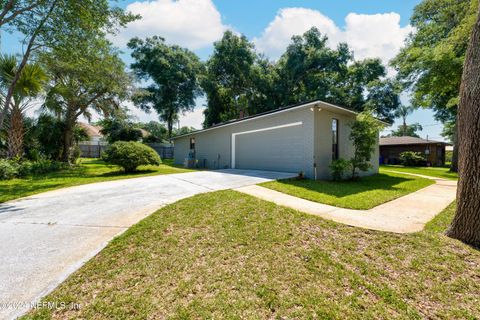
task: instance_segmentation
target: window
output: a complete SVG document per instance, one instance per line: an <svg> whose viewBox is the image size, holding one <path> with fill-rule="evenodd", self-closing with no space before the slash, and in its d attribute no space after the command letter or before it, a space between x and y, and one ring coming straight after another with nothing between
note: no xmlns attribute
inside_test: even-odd
<svg viewBox="0 0 480 320"><path fill-rule="evenodd" d="M332 160L336 160L339 158L338 145L338 120L336 119L332 119Z"/></svg>
<svg viewBox="0 0 480 320"><path fill-rule="evenodd" d="M194 150L195 148L195 138L190 138L190 150Z"/></svg>

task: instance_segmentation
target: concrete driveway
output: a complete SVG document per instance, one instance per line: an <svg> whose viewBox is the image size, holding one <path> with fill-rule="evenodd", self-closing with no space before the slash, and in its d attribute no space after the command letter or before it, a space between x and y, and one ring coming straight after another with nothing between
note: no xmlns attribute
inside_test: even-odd
<svg viewBox="0 0 480 320"><path fill-rule="evenodd" d="M0 319L14 318L29 309L30 303L35 302L52 290L67 277L98 252L114 237L159 208L175 201L201 193L225 189L237 188L277 179L291 178L297 174L251 170L231 170L224 170L195 172L138 178L98 183L62 189L32 196L18 200L0 204L0 254L2 258L0 265Z"/></svg>

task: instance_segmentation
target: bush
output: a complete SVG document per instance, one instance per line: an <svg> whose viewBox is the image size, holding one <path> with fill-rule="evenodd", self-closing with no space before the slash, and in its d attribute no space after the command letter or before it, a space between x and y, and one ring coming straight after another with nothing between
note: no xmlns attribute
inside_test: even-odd
<svg viewBox="0 0 480 320"><path fill-rule="evenodd" d="M22 161L22 162L18 164L18 177L24 177L30 175L32 171L33 163L34 162L28 161Z"/></svg>
<svg viewBox="0 0 480 320"><path fill-rule="evenodd" d="M405 152L400 153L399 158L400 158L400 162L405 166L417 166L421 165L425 162L425 158L418 152L409 151L405 151Z"/></svg>
<svg viewBox="0 0 480 320"><path fill-rule="evenodd" d="M130 173L135 172L138 166L145 165L157 165L161 164L160 156L150 147L138 142L132 142L118 141L109 146L102 156L102 159L109 164L118 165L122 167L126 173Z"/></svg>
<svg viewBox="0 0 480 320"><path fill-rule="evenodd" d="M6 160L4 159L0 159L0 180L7 180L15 178L18 174L18 164L13 161Z"/></svg>
<svg viewBox="0 0 480 320"><path fill-rule="evenodd" d="M68 166L61 162L44 159L40 159L37 161L20 161L12 160L0 159L0 180L6 180L16 178L25 177L31 175L37 175L60 170Z"/></svg>
<svg viewBox="0 0 480 320"><path fill-rule="evenodd" d="M350 169L351 167L351 162L345 159L341 159L333 160L332 162L329 166L329 167L331 171L332 180L337 181L338 181L342 180L346 170Z"/></svg>
<svg viewBox="0 0 480 320"><path fill-rule="evenodd" d="M0 180L6 180L23 177L31 175L37 175L60 170L65 168L68 166L61 162L44 159L40 159L37 161L28 161L28 160L19 162L18 160L14 160L0 159Z"/></svg>
<svg viewBox="0 0 480 320"><path fill-rule="evenodd" d="M60 170L68 167L68 164L62 162L49 160L50 159L41 159L39 160L31 163L30 168L30 173L28 174L35 175L42 174Z"/></svg>

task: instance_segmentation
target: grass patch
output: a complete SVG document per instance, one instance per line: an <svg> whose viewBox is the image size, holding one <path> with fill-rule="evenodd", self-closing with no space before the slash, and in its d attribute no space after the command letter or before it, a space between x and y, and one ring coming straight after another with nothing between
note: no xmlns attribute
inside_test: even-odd
<svg viewBox="0 0 480 320"><path fill-rule="evenodd" d="M341 181L339 182L289 179L263 183L261 186L294 196L309 200L339 207L355 209L369 209L388 201L392 200L425 187L434 183L434 181L428 179L392 173L383 173L365 177L355 181Z"/></svg>
<svg viewBox="0 0 480 320"><path fill-rule="evenodd" d="M175 167L170 159L164 160L160 166L140 166L139 171L133 174L124 174L121 168L117 166L111 166L98 159L80 159L79 164L69 169L59 171L30 177L22 179L16 179L0 181L0 203L18 198L51 190L72 186L97 182L139 177L145 176L186 172L191 170Z"/></svg>
<svg viewBox="0 0 480 320"><path fill-rule="evenodd" d="M407 167L399 165L380 165L380 173L386 173L387 170L390 170L402 172L417 174L441 178L453 180L458 180L458 173L448 171L450 169L446 167Z"/></svg>
<svg viewBox="0 0 480 320"><path fill-rule="evenodd" d="M233 191L221 191L196 196L165 207L142 221L114 240L102 251L45 298L49 302L81 303L80 310L42 309L33 311L24 319L100 319L104 318L167 319L387 319L395 318L408 319L433 318L456 319L474 319L480 315L480 253L433 230L407 235L394 234L349 227L283 207Z"/></svg>
<svg viewBox="0 0 480 320"><path fill-rule="evenodd" d="M456 202L452 202L441 214L439 214L434 218L426 224L424 230L427 232L433 232L440 233L446 231L454 217L456 208Z"/></svg>

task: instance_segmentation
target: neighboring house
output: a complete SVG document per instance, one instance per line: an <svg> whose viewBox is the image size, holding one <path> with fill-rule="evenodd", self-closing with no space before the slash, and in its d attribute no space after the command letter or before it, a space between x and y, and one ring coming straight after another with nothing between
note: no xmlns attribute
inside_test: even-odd
<svg viewBox="0 0 480 320"><path fill-rule="evenodd" d="M96 125L92 125L87 123L79 122L78 125L85 130L90 139L89 140L90 142L95 144L98 143L103 142L105 141L104 136L101 132L103 128L102 126ZM145 138L151 135L149 132L143 129L138 129L140 130L142 134L142 138Z"/></svg>
<svg viewBox="0 0 480 320"><path fill-rule="evenodd" d="M78 145L80 149L80 156L88 158L99 158L104 150L108 145L108 143L101 132L102 126L87 124L88 123L79 122L78 125L84 129L89 138L89 141L81 141ZM173 158L172 152L173 154L172 147L165 147L156 145L152 147L164 158ZM151 134L144 129L140 129L143 139Z"/></svg>
<svg viewBox="0 0 480 320"><path fill-rule="evenodd" d="M101 126L97 126L86 123L80 122L78 123L79 127L83 128L89 137L89 141L96 144L97 143L102 142L104 141L103 136L104 135L100 132L102 128Z"/></svg>
<svg viewBox="0 0 480 320"><path fill-rule="evenodd" d="M307 178L325 179L330 177L329 166L333 159L342 158L350 158L353 153L352 143L349 139L350 128L348 124L356 119L357 113L350 110L320 101L314 101L282 108L252 116L219 124L209 128L174 137L175 157L175 164L184 164L193 160L198 166L213 169L233 168L242 169L252 169L304 173ZM378 144L371 161L372 167L369 173L378 173Z"/></svg>
<svg viewBox="0 0 480 320"><path fill-rule="evenodd" d="M445 164L445 149L448 144L444 142L423 139L421 138L408 136L390 137L380 138L380 162L384 164L399 164L400 153L407 151L418 152L422 154L425 157L427 165L436 166L441 166Z"/></svg>

